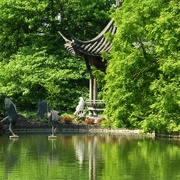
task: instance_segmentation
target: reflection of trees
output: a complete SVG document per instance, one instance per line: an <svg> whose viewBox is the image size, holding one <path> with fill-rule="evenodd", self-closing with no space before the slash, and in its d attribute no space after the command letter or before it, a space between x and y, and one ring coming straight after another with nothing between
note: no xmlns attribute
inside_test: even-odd
<svg viewBox="0 0 180 180"><path fill-rule="evenodd" d="M121 175L122 179L161 179L177 179L179 173L178 170L178 161L180 158L180 151L178 146L170 145L167 144L167 140L164 144L157 142L153 139L137 138L130 137L132 139L124 137L118 137L120 138L125 138L122 142L124 143L117 143L111 144L111 146L103 144L102 146L104 154L105 164L105 168L103 174L103 178L112 177L114 180L119 178L112 175ZM170 168L173 171L169 171Z"/></svg>
<svg viewBox="0 0 180 180"><path fill-rule="evenodd" d="M24 170L26 174L27 180L33 174L35 175L34 179L38 179L40 173L42 178L57 179L58 172L63 177L67 177L67 179L88 179L92 180L99 179L112 179L114 180L119 179L119 174L122 179L161 179L165 180L174 179L178 179L180 174L179 171L180 149L179 151L180 141L171 141L158 139L158 140L142 138L138 138L134 136L110 135L97 135L89 134L87 135L74 135L62 136L56 140L48 140L47 136L39 135L41 136L36 135L25 137L21 136L16 142L8 139L0 139L0 160L1 162L0 167L3 167L4 176L2 177L2 170L0 173L0 178L12 179L13 175Z"/></svg>

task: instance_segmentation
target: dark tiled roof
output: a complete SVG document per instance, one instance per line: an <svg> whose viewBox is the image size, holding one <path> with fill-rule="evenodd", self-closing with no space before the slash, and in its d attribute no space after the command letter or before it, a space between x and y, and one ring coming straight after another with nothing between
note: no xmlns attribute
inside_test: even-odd
<svg viewBox="0 0 180 180"><path fill-rule="evenodd" d="M101 52L109 52L111 49L111 45L105 37L104 34L107 33L115 34L117 29L114 25L114 21L112 19L103 30L100 34L93 39L88 41L82 41L72 36L72 40L71 41L66 38L60 33L60 34L64 39L66 43L65 42L65 47L70 51L72 55L77 55L81 54L81 56L84 55L82 54L91 56L100 57L101 56Z"/></svg>
<svg viewBox="0 0 180 180"><path fill-rule="evenodd" d="M115 34L116 30L116 27L114 26L114 22L115 21L111 20L101 33L93 39L88 41L83 41L79 40L74 37L72 37L72 47L76 50L77 50L82 53L85 54L93 56L101 56L101 52L109 52L111 48L111 45L105 37L104 34L110 32L108 33Z"/></svg>

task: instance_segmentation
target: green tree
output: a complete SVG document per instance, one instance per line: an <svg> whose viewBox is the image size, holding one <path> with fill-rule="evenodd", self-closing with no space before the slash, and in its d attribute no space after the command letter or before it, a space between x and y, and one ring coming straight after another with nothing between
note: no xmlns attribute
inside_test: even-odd
<svg viewBox="0 0 180 180"><path fill-rule="evenodd" d="M60 30L63 34L69 38L69 33L66 29L68 28L70 32L80 39L85 39L92 38L98 34L104 27L108 21L109 17L109 13L108 11L114 1L109 1L105 0L101 1L90 1L70 0L66 1L44 0L43 1L37 0L27 1L15 0L11 1L5 0L0 0L0 77L0 99L2 103L5 97L9 97L16 101L17 106L21 109L33 109L40 98L46 100L55 108L59 108L65 110L71 110L75 108L79 96L88 97L88 76L84 61L80 58L75 59L65 50L63 39L59 36L58 31ZM1 105L4 107L3 102Z"/></svg>
<svg viewBox="0 0 180 180"><path fill-rule="evenodd" d="M87 79L87 75L85 72L85 65L78 60L75 64L73 59L58 59L61 57L47 54L46 50L37 50L30 47L29 50L26 46L26 48L22 49L16 54L11 57L9 62L4 62L0 63L0 81L1 81L0 85L1 93L5 94L9 97L13 97L17 101L18 105L26 104L25 108L32 109L36 106L38 99L45 100L49 101L52 107L59 107L65 110L65 107L71 109L77 100L72 97L79 97L81 92L86 98L88 82ZM72 91L73 88L77 91ZM78 84L81 82L81 85Z"/></svg>
<svg viewBox="0 0 180 180"><path fill-rule="evenodd" d="M167 113L172 117L173 125L176 120L176 126L177 124L179 116L176 112L179 110L179 90L179 64L178 59L179 45L177 40L179 35L179 28L178 24L179 14L179 1L169 1L163 0L159 1L149 0L145 0L138 2L134 0L124 1L123 5L113 16L116 25L118 29L113 41L113 48L110 55L108 57L109 61L106 78L106 84L104 88L104 99L106 103L106 113L111 119L114 126L119 127L138 128L142 127L146 130L154 131L156 124L158 121L157 117L162 118L160 124L166 121L166 128L170 119L166 117ZM174 91L170 93L170 89L173 85ZM164 101L168 102L165 105ZM152 120L152 114L154 118Z"/></svg>
<svg viewBox="0 0 180 180"><path fill-rule="evenodd" d="M160 132L176 132L180 131L180 118L179 114L180 108L180 51L180 45L179 41L180 31L179 21L180 15L180 5L179 1L171 1L163 5L160 15L156 19L155 23L149 26L149 31L152 32L148 35L152 40L156 42L155 51L160 72L158 78L153 81L150 88L153 93L155 99L150 107L152 112L146 119L143 125L146 131L153 130Z"/></svg>
<svg viewBox="0 0 180 180"><path fill-rule="evenodd" d="M33 44L35 39L38 37L41 38L38 35L43 26L44 12L47 6L47 5L46 1L39 1L35 0L31 1L14 1L7 1L1 0L0 3L0 24L1 22L0 31L1 32L0 39L1 45L0 52L1 58L8 57L17 52L19 48L25 46Z"/></svg>

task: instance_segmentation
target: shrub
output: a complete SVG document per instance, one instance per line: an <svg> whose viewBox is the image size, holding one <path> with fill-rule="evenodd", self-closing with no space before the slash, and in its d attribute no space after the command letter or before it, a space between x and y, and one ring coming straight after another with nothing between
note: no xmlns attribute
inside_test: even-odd
<svg viewBox="0 0 180 180"><path fill-rule="evenodd" d="M74 119L69 116L64 116L61 120L61 122L65 124L69 124L72 123L73 120Z"/></svg>
<svg viewBox="0 0 180 180"><path fill-rule="evenodd" d="M90 124L94 124L94 118L90 117L92 118L88 117L85 122L87 125Z"/></svg>

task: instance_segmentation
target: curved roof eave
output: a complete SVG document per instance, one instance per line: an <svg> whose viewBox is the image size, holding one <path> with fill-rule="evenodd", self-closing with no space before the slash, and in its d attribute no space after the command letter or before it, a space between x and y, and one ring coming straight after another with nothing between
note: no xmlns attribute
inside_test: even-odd
<svg viewBox="0 0 180 180"><path fill-rule="evenodd" d="M99 34L94 38L90 40L86 41L83 41L76 38L75 36L71 35L72 41L72 42L75 41L83 44L87 44L92 43L96 41L102 37L102 35L103 37L105 33L109 32L113 34L115 34L115 33L112 29L113 26L116 32L116 28L114 26L114 21L112 18L109 23L107 25L100 33L101 34Z"/></svg>
<svg viewBox="0 0 180 180"><path fill-rule="evenodd" d="M107 25L101 32L101 33L91 40L87 41L83 41L78 39L72 35L71 36L72 40L67 39L65 36L64 37L60 31L59 33L65 41L66 42L65 46L71 53L72 54L77 54L77 52L81 53L85 55L100 57L101 56L101 52L109 52L111 49L111 43L106 39L104 35L109 32L109 33L114 34L115 34L117 29L114 25L114 20L112 19Z"/></svg>

